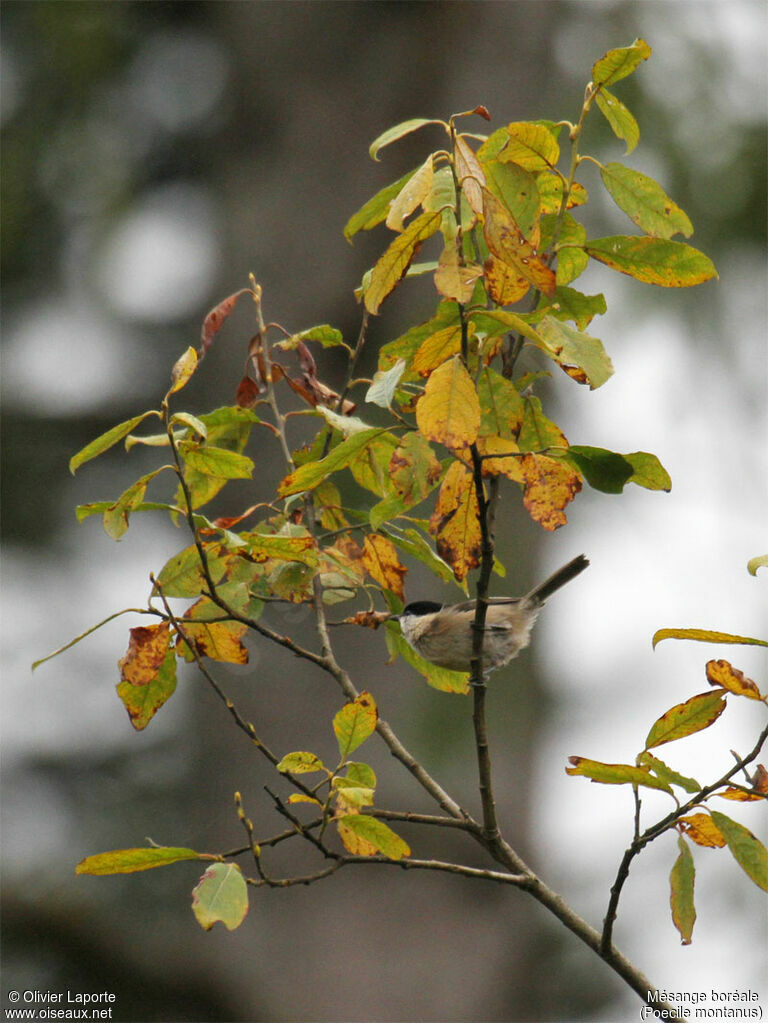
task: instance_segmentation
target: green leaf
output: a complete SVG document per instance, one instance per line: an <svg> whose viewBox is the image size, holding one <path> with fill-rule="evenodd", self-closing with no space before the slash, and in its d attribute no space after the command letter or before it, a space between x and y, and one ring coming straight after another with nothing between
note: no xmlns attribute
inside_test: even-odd
<svg viewBox="0 0 768 1023"><path fill-rule="evenodd" d="M376 775L373 769L368 765L364 763L349 761L346 765L346 775L344 779L347 784L375 789L377 782Z"/></svg>
<svg viewBox="0 0 768 1023"><path fill-rule="evenodd" d="M116 850L86 857L77 864L74 873L96 876L101 876L134 872L156 868L187 860L211 859L210 855L199 853L189 848L154 846Z"/></svg>
<svg viewBox="0 0 768 1023"><path fill-rule="evenodd" d="M157 712L174 693L177 685L177 672L175 650L170 646L164 660L153 679L145 685L134 685L127 681L122 681L116 685L117 694L127 710L132 725L137 731L144 730Z"/></svg>
<svg viewBox="0 0 768 1023"><path fill-rule="evenodd" d="M373 381L365 396L365 401L386 409L391 406L395 391L406 367L405 359L400 358L389 370L379 371L374 375Z"/></svg>
<svg viewBox="0 0 768 1023"><path fill-rule="evenodd" d="M385 635L387 646L393 656L400 655L408 664L425 677L430 686L441 691L463 695L469 692L469 673L454 671L437 666L420 657L406 641L397 627L394 623L387 623Z"/></svg>
<svg viewBox="0 0 768 1023"><path fill-rule="evenodd" d="M682 775L672 769L664 762L646 751L641 753L637 759L638 765L647 767L663 781L670 785L674 784L682 788L689 793L694 793L700 791L701 787L695 779Z"/></svg>
<svg viewBox="0 0 768 1023"><path fill-rule="evenodd" d="M652 774L648 768L623 764L608 764L576 756L572 756L567 759L572 766L565 768L567 774L584 776L590 778L593 782L605 784L628 784L658 789L672 793L670 786L660 778Z"/></svg>
<svg viewBox="0 0 768 1023"><path fill-rule="evenodd" d="M662 490L667 492L671 491L672 483L668 473L655 455L644 452L633 452L622 456L633 468L633 474L628 481L646 489L653 490Z"/></svg>
<svg viewBox="0 0 768 1023"><path fill-rule="evenodd" d="M396 181L382 189L364 204L348 221L344 228L344 237L351 241L352 237L361 230L369 230L385 220L389 210L391 202L415 173L418 168L415 168Z"/></svg>
<svg viewBox="0 0 768 1023"><path fill-rule="evenodd" d="M679 855L673 866L670 876L670 904L673 922L680 933L682 945L689 945L696 916L694 901L695 866L689 846L682 836L678 836Z"/></svg>
<svg viewBox="0 0 768 1023"><path fill-rule="evenodd" d="M653 636L652 643L654 648L661 641L669 638L678 639L686 639L704 642L768 646L768 641L720 632L711 630L695 629L666 628L658 630Z"/></svg>
<svg viewBox="0 0 768 1023"><path fill-rule="evenodd" d="M113 504L108 505L103 514L103 524L105 532L114 540L119 540L128 529L130 514L142 506L147 486L150 481L167 467L165 466L142 477L124 491L118 500Z"/></svg>
<svg viewBox="0 0 768 1023"><path fill-rule="evenodd" d="M498 436L510 439L516 437L524 418L525 404L514 384L489 367L484 367L478 381L478 396L481 407L481 424L480 433L484 436Z"/></svg>
<svg viewBox="0 0 768 1023"><path fill-rule="evenodd" d="M591 390L595 389L607 381L613 373L612 363L599 339L575 329L569 325L547 315L538 323L537 328L541 342L534 342L542 351L560 365L568 375L580 383L588 383Z"/></svg>
<svg viewBox="0 0 768 1023"><path fill-rule="evenodd" d="M444 124L440 120L420 118L416 118L407 120L387 129L372 142L369 149L369 154L373 160L378 161L378 154L381 149L390 144L428 124Z"/></svg>
<svg viewBox="0 0 768 1023"><path fill-rule="evenodd" d="M208 445L201 446L193 442L183 441L179 445L179 451L187 466L200 474L218 479L250 479L255 467L253 461L248 457L235 451Z"/></svg>
<svg viewBox="0 0 768 1023"><path fill-rule="evenodd" d="M748 572L755 577L759 568L764 567L768 567L768 554L751 558L748 562L747 566Z"/></svg>
<svg viewBox="0 0 768 1023"><path fill-rule="evenodd" d="M641 38L637 38L631 46L609 50L606 54L593 65L592 74L592 80L595 85L610 85L633 73L639 65L650 57L652 52L651 47Z"/></svg>
<svg viewBox="0 0 768 1023"><path fill-rule="evenodd" d="M320 343L324 348L328 348L345 345L341 331L327 324L315 326L294 334L288 338L276 343L274 347L283 350L295 350L300 343L309 341Z"/></svg>
<svg viewBox="0 0 768 1023"><path fill-rule="evenodd" d="M540 202L536 180L532 174L516 163L503 163L496 159L483 164L488 189L501 201L513 215L524 236L530 239L534 227L538 225L540 210Z"/></svg>
<svg viewBox="0 0 768 1023"><path fill-rule="evenodd" d="M393 527L384 528L380 522L375 528L390 539L403 552L417 559L444 582L450 583L455 581L453 570L435 551L426 539L416 530L412 528L407 528L400 531Z"/></svg>
<svg viewBox="0 0 768 1023"><path fill-rule="evenodd" d="M638 226L647 234L659 238L668 239L681 232L687 239L693 232L693 226L684 211L674 203L655 180L637 171L614 162L601 167L601 176L607 190L619 208Z"/></svg>
<svg viewBox="0 0 768 1023"><path fill-rule="evenodd" d="M689 735L708 727L722 714L726 706L725 693L721 690L696 695L683 703L676 705L662 715L652 726L645 741L646 750Z"/></svg>
<svg viewBox="0 0 768 1023"><path fill-rule="evenodd" d="M292 773L297 774L318 772L326 770L324 765L320 759L314 754L310 752L298 751L285 755L276 766L277 770L282 773Z"/></svg>
<svg viewBox="0 0 768 1023"><path fill-rule="evenodd" d="M333 726L342 759L346 757L362 744L374 731L378 718L378 713L375 701L370 693L364 691L355 700L348 703L336 714L333 720Z"/></svg>
<svg viewBox="0 0 768 1023"><path fill-rule="evenodd" d="M574 289L563 286L558 286L551 301L542 295L537 313L545 313L559 320L571 320L575 322L579 330L584 330L589 324L595 315L604 315L607 307L603 294L586 295Z"/></svg>
<svg viewBox="0 0 768 1023"><path fill-rule="evenodd" d="M382 428L357 433L347 438L330 451L322 460L309 462L301 466L283 480L278 489L279 496L283 497L313 489L333 473L347 467L354 456L360 452L376 438L388 432Z"/></svg>
<svg viewBox="0 0 768 1023"><path fill-rule="evenodd" d="M82 464L100 455L109 449L130 433L145 419L150 416L160 416L159 412L151 410L115 426L89 443L70 459L69 466L70 471L73 475Z"/></svg>
<svg viewBox="0 0 768 1023"><path fill-rule="evenodd" d="M406 842L399 836L383 821L366 814L351 814L338 819L337 825L343 837L344 830L350 831L356 836L372 846L379 852L393 860L400 860L405 856L409 856L411 851Z"/></svg>
<svg viewBox="0 0 768 1023"><path fill-rule="evenodd" d="M605 117L615 135L627 143L626 155L634 150L640 138L640 133L637 121L625 105L604 87L598 91L595 98L598 107Z"/></svg>
<svg viewBox="0 0 768 1023"><path fill-rule="evenodd" d="M579 470L592 488L605 493L614 494L622 492L625 484L630 480L633 472L632 466L623 456L601 448L571 445L564 457Z"/></svg>
<svg viewBox="0 0 768 1023"><path fill-rule="evenodd" d="M757 886L768 892L768 851L765 847L747 828L723 814L716 811L710 811L713 820L726 842L730 851L738 863Z"/></svg>
<svg viewBox="0 0 768 1023"><path fill-rule="evenodd" d="M201 594L205 584L202 568L197 548L194 544L170 558L157 577L158 588L168 597L196 597ZM209 568L214 582L218 582L222 577L226 569L226 562L217 556L216 552L209 547L207 551Z"/></svg>
<svg viewBox="0 0 768 1023"><path fill-rule="evenodd" d="M195 917L203 929L210 930L216 922L222 922L230 932L240 926L248 911L248 900L247 885L237 864L231 863L215 863L206 871L193 891L192 906Z"/></svg>
<svg viewBox="0 0 768 1023"><path fill-rule="evenodd" d="M666 287L684 287L695 286L718 276L713 263L707 256L687 244L660 238L618 235L587 241L582 248L591 257L618 271L645 283Z"/></svg>

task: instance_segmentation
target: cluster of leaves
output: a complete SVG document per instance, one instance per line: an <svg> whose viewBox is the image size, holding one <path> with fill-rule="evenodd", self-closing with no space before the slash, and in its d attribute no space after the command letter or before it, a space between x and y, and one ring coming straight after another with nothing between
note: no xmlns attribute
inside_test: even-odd
<svg viewBox="0 0 768 1023"><path fill-rule="evenodd" d="M670 872L670 904L673 921L680 933L682 944L690 944L696 915L694 904L695 867L691 850L684 835L699 846L707 848L727 847L737 862L756 885L768 892L768 851L750 830L721 812L707 808L706 803L712 796L739 802L764 802L768 797L768 771L760 763L751 777L736 754L736 766L714 783L703 786L694 778L681 774L650 751L710 727L726 710L728 693L768 705L768 699L751 679L725 659L707 661L706 677L711 689L670 708L653 723L634 764L610 764L575 756L569 758L568 774L584 776L599 784L626 784L632 786L636 800L635 834L622 864L614 891L616 898L626 877L631 859L650 841L666 831L676 831L679 853ZM675 801L677 809L641 833L639 789L643 787L663 791ZM722 643L741 643L768 646L768 641L703 630L661 629L654 635L654 645L666 638L692 639ZM742 768L748 785L733 783L732 777ZM682 807L675 789L681 789L689 795ZM612 926L614 906L606 918L608 937ZM764 732L756 752L764 740Z"/></svg>
<svg viewBox="0 0 768 1023"><path fill-rule="evenodd" d="M276 810L291 823L288 832L258 842L237 794L238 813L250 843L235 853L212 855L171 847L120 850L89 857L78 865L78 873L102 874L135 871L191 859L212 860L194 893L193 909L202 926L238 926L247 911L247 884L286 885L322 878L344 863L380 859L468 872L473 868L413 861L407 844L374 812L375 772L348 757L376 730L443 808L510 869L513 883L536 877L497 837L487 763L481 826L451 800L380 721L372 694L357 693L331 652L326 607L363 597L364 607L350 613L344 623L376 627L402 608L409 560L422 563L440 580L466 591L471 570L506 572L495 555L489 511L501 482L510 481L533 520L549 531L566 524L565 509L585 483L607 494L619 494L628 482L653 490L670 490L670 478L655 455L641 451L622 454L589 444L570 444L535 390L551 365L590 390L604 385L614 370L601 340L585 330L606 308L605 298L573 287L591 259L646 284L687 288L716 276L711 260L674 235L691 236L690 220L655 181L626 166L578 152L585 118L595 106L631 152L639 138L638 123L610 88L639 67L651 51L639 40L596 61L578 121L512 122L486 136L456 128L470 114L490 119L484 106L443 120L413 119L384 132L370 147L374 160L386 145L430 125L442 129L447 141L411 172L377 193L346 223L346 238L384 224L394 235L355 293L362 306L361 333L354 344L326 323L296 333L263 319L260 288L255 282L223 300L204 318L199 349L190 347L177 361L161 406L109 429L71 459L72 472L120 443L167 450L170 460L130 485L117 499L79 506L79 521L98 514L109 537L122 539L134 513L159 511L186 525L192 540L152 577L148 605L116 613L142 612L156 621L131 629L117 690L135 729L144 729L175 691L178 660L194 662L257 749L295 790L286 802L274 795ZM239 714L211 674L210 662L248 663L247 632L284 647L333 675L348 699L333 721L341 759L333 768L307 750L277 757ZM575 757L570 771L602 782L697 792L690 806L715 793L664 765L650 749L709 725L724 708L725 690L751 695L722 669L715 693L701 694L657 720L635 765L607 765ZM171 409L239 300L252 299L256 324L233 404L203 415ZM401 281L430 274L439 298L434 315L382 346L373 380L354 378L370 319ZM210 517L202 512L228 484L252 479L255 463L245 450L255 431L280 451L287 469L273 501L249 505L233 517ZM579 173L595 165L608 194L643 234L590 238L578 217L590 198ZM333 862L308 878L273 880L265 874L261 848L298 835ZM269 601L312 605L322 650L306 649L262 623L262 611ZM693 839L717 832L744 867L756 849L724 815L688 814L688 803L666 825ZM468 693L468 674L441 669L421 659L388 621L386 644L443 692ZM682 854L673 871L673 913L686 941L691 936L685 908L693 900L689 852ZM349 368L340 394L318 378L317 348L346 350ZM295 448L288 435L294 420L320 422L313 440ZM176 491L166 501L146 500L148 486L168 472ZM252 853L259 877L246 879L232 858ZM525 348L542 368L520 373L517 360ZM437 242L433 261L413 263L423 244ZM310 825L295 816L304 803L321 813ZM325 844L331 823L342 843L342 854ZM636 833L632 857L658 832ZM281 395L302 403L300 411L281 412ZM163 428L156 434L135 431L156 418ZM362 385L366 412L348 394ZM482 690L475 689L475 721L481 720ZM551 895L536 878L535 896L546 902ZM192 602L178 614L168 601Z"/></svg>

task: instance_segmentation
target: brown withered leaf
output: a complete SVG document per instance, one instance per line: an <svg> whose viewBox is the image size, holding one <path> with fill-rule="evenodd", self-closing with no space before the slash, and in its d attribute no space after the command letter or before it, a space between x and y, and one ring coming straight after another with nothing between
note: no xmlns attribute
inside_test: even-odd
<svg viewBox="0 0 768 1023"><path fill-rule="evenodd" d="M735 668L725 659L708 661L706 665L706 676L710 685L723 688L738 695L742 695L755 700L762 700L763 696L755 683L744 675L740 670Z"/></svg>
<svg viewBox="0 0 768 1023"><path fill-rule="evenodd" d="M342 620L347 624L352 624L372 629L376 629L390 618L390 612L366 611L358 611L353 615Z"/></svg>
<svg viewBox="0 0 768 1023"><path fill-rule="evenodd" d="M407 570L400 562L396 549L391 541L386 537L374 533L366 536L363 549L363 564L372 578L382 586L397 594L401 599L404 595L403 580Z"/></svg>
<svg viewBox="0 0 768 1023"><path fill-rule="evenodd" d="M768 772L763 764L758 764L753 776L753 786L755 791L768 796Z"/></svg>
<svg viewBox="0 0 768 1023"><path fill-rule="evenodd" d="M472 475L458 460L449 467L442 485L435 510L430 520L430 532L435 535L438 555L451 566L457 579L462 581L471 569L478 566L480 558L482 537L479 516L479 509Z"/></svg>
<svg viewBox="0 0 768 1023"><path fill-rule="evenodd" d="M532 518L548 531L552 531L565 524L567 520L563 510L582 488L582 481L580 475L564 462L541 455L527 454L517 460L525 482L523 503Z"/></svg>
<svg viewBox="0 0 768 1023"><path fill-rule="evenodd" d="M284 378L293 391L299 395L313 408L320 404L335 410L340 396L317 378L317 368L316 363L307 345L303 342L299 342L295 348L302 372L301 379L293 378L282 364L275 362L271 362L272 380L277 381ZM340 410L341 414L349 415L356 410L356 404L345 399Z"/></svg>
<svg viewBox="0 0 768 1023"><path fill-rule="evenodd" d="M241 408L250 409L254 407L259 402L261 393L266 389L255 380L248 375L244 375L241 380L238 386L235 399L235 404Z"/></svg>
<svg viewBox="0 0 768 1023"><path fill-rule="evenodd" d="M252 294L250 289L244 288L227 297L210 310L204 319L201 332L201 346L200 353L201 357L206 354L219 330L234 308L239 298L244 294Z"/></svg>
<svg viewBox="0 0 768 1023"><path fill-rule="evenodd" d="M726 843L721 833L708 813L697 813L681 817L679 822L685 832L696 844L706 847L723 847Z"/></svg>
<svg viewBox="0 0 768 1023"><path fill-rule="evenodd" d="M519 275L545 294L552 297L556 288L556 274L539 258L537 250L528 242L510 211L489 190L484 188L483 193L485 222L484 227L484 235L491 253L506 263Z"/></svg>
<svg viewBox="0 0 768 1023"><path fill-rule="evenodd" d="M168 624L164 622L156 625L140 626L130 629L129 647L125 655L118 663L122 681L134 686L144 686L149 684L157 675L159 669L165 659L168 650L170 638L170 629Z"/></svg>

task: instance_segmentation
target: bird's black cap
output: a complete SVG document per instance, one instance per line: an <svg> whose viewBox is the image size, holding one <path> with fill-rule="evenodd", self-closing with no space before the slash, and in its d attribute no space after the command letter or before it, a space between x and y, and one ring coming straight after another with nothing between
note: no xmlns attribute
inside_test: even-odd
<svg viewBox="0 0 768 1023"><path fill-rule="evenodd" d="M442 609L443 605L439 603L431 601L418 601L407 604L404 608L402 614L408 614L418 616L436 613Z"/></svg>

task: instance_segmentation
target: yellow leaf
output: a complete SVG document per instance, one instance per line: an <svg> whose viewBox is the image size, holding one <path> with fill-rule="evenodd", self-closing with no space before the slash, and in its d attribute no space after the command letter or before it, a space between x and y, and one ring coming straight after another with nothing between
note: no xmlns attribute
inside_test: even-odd
<svg viewBox="0 0 768 1023"><path fill-rule="evenodd" d="M454 450L460 449L474 442L478 434L481 415L479 402L474 383L459 357L455 356L449 361L444 363L433 371L427 383L425 390L416 407L417 424L423 436Z"/></svg>
<svg viewBox="0 0 768 1023"><path fill-rule="evenodd" d="M401 234L396 237L372 269L369 282L365 290L364 297L365 306L369 313L377 314L381 303L392 291L404 276L422 243L438 230L443 215L439 211L423 213L410 223Z"/></svg>
<svg viewBox="0 0 768 1023"><path fill-rule="evenodd" d="M503 475L519 483L525 483L525 477L521 464L521 456L515 455L519 450L515 442L502 436L494 435L478 437L477 444L480 455L485 456L500 454L513 455L513 457L498 458L494 457L484 457L482 465L483 475Z"/></svg>
<svg viewBox="0 0 768 1023"><path fill-rule="evenodd" d="M679 822L688 836L697 844L704 847L725 847L725 840L709 814L705 813L696 813L688 816L681 817Z"/></svg>
<svg viewBox="0 0 768 1023"><path fill-rule="evenodd" d="M427 196L431 192L433 180L433 159L431 153L426 161L406 183L391 204L386 220L386 226L397 232L403 232L403 222Z"/></svg>
<svg viewBox="0 0 768 1023"><path fill-rule="evenodd" d="M696 916L694 904L694 892L695 870L692 854L685 840L679 835L678 840L678 846L680 853L672 869L670 876L670 904L673 922L680 933L682 945L689 945Z"/></svg>
<svg viewBox="0 0 768 1023"><path fill-rule="evenodd" d="M556 274L543 262L539 259L537 250L525 237L511 212L488 190L484 188L484 235L491 253L510 266L512 270L539 290L551 297L556 292Z"/></svg>
<svg viewBox="0 0 768 1023"><path fill-rule="evenodd" d="M342 758L345 758L366 740L375 729L378 718L378 712L374 698L369 692L361 692L355 700L348 703L336 714L333 720L333 726Z"/></svg>
<svg viewBox="0 0 768 1023"><path fill-rule="evenodd" d="M413 359L412 368L422 376L428 376L430 372L436 368L452 356L460 352L461 346L461 325L453 325L438 331L426 339L419 348Z"/></svg>
<svg viewBox="0 0 768 1023"><path fill-rule="evenodd" d="M249 657L248 650L242 645L242 638L249 628L246 624L238 622L229 622L193 623L186 621L186 615L182 626L184 634L200 655L221 662L237 664L247 664ZM180 637L178 652L190 661L193 655L185 641Z"/></svg>
<svg viewBox="0 0 768 1023"><path fill-rule="evenodd" d="M755 683L744 675L740 670L733 668L729 661L724 660L709 660L706 665L706 675L710 685L723 688L738 695L742 695L758 701L763 700L763 696Z"/></svg>
<svg viewBox="0 0 768 1023"><path fill-rule="evenodd" d="M726 706L725 693L721 690L698 694L681 704L676 705L662 715L652 726L645 743L645 748L649 749L686 736L708 727L721 715Z"/></svg>
<svg viewBox="0 0 768 1023"><path fill-rule="evenodd" d="M435 285L439 293L446 298L454 300L465 305L471 301L476 282L483 274L483 267L474 263L464 266L460 265L456 238L446 243L439 261L438 268L434 275Z"/></svg>
<svg viewBox="0 0 768 1023"><path fill-rule="evenodd" d="M527 122L513 122L507 126L506 130L510 137L508 142L500 151L497 158L502 162L514 162L528 170L536 172L551 169L559 160L559 148L556 138L546 126Z"/></svg>
<svg viewBox="0 0 768 1023"><path fill-rule="evenodd" d="M402 598L404 594L403 585L403 578L407 570L400 562L395 547L388 538L377 534L368 534L365 539L363 551L363 564L373 579Z"/></svg>
<svg viewBox="0 0 768 1023"><path fill-rule="evenodd" d="M485 261L484 268L485 283L491 297L497 304L502 306L514 304L528 292L531 286L528 280L507 263L491 254Z"/></svg>
<svg viewBox="0 0 768 1023"><path fill-rule="evenodd" d="M196 370L198 361L198 356L197 352L193 347L189 347L173 366L171 378L173 382L168 394L172 394L183 388Z"/></svg>
<svg viewBox="0 0 768 1023"><path fill-rule="evenodd" d="M563 462L541 455L527 454L518 460L525 483L525 488L523 502L531 517L545 529L551 531L565 524L567 520L563 510L582 488L582 482L578 473Z"/></svg>
<svg viewBox="0 0 768 1023"><path fill-rule="evenodd" d="M448 469L440 491L435 511L430 520L430 531L436 536L437 550L441 558L451 566L457 579L462 581L471 569L479 564L481 549L481 532L477 499L472 475L459 461L455 461Z"/></svg>
<svg viewBox="0 0 768 1023"><path fill-rule="evenodd" d="M377 847L361 835L357 834L352 828L348 826L350 819L355 815L349 811L353 808L345 808L348 812L336 822L339 835L346 850L353 855L366 856L374 856L378 851Z"/></svg>

